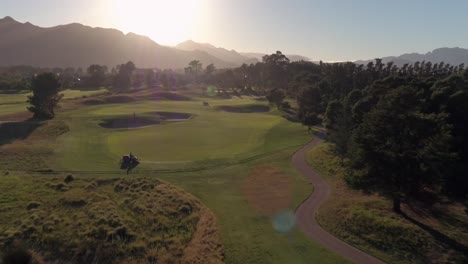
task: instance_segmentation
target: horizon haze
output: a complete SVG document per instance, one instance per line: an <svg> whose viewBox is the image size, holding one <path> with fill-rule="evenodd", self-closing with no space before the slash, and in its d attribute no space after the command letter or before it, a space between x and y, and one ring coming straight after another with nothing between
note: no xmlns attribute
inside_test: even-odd
<svg viewBox="0 0 468 264"><path fill-rule="evenodd" d="M171 1L159 0L155 1L141 0L128 1L124 0L113 1L107 0L94 1L84 0L71 3L52 0L38 2L29 0L6 0L0 3L0 17L10 16L22 23L28 22L43 27L77 23L93 27L114 28L126 33L132 32L136 34L147 36L160 45L174 46L187 40L191 40L241 52L258 52L270 54L280 49L284 54L299 54L317 61L348 61L363 60L409 53L426 53L435 49L445 47L456 47L465 48L468 41L468 34L459 31L455 25L467 24L468 18L464 14L468 8L468 2L458 0L447 3L432 1L375 1L365 0L358 3L334 1L295 1L291 2L258 0L232 2L207 0ZM48 12L36 12L41 9Z"/></svg>

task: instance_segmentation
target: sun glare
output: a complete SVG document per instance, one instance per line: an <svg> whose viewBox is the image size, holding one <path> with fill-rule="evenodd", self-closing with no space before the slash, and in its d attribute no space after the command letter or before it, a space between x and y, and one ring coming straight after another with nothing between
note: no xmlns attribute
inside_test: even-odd
<svg viewBox="0 0 468 264"><path fill-rule="evenodd" d="M126 32L132 32L148 36L158 43L166 45L174 45L191 37L199 19L202 15L203 6L203 0L113 0L109 2L109 13L119 28Z"/></svg>

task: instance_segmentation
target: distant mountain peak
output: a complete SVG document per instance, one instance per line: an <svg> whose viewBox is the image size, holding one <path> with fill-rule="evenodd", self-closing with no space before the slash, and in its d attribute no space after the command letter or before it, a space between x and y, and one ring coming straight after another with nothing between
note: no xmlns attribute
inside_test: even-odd
<svg viewBox="0 0 468 264"><path fill-rule="evenodd" d="M9 23L13 22L20 23L14 19L13 18L9 16L5 16L4 18L0 19L0 23L3 22L11 22Z"/></svg>
<svg viewBox="0 0 468 264"><path fill-rule="evenodd" d="M207 43L199 43L192 40L187 40L175 46L178 50L193 51L197 51L197 50L205 52L213 56L221 59L225 61L240 65L240 64L245 63L252 63L256 62L251 59L240 54L234 50L228 50L224 48L219 47L215 47L214 45Z"/></svg>
<svg viewBox="0 0 468 264"><path fill-rule="evenodd" d="M434 63L438 63L442 62L457 66L463 63L463 64L468 65L468 49L457 47L449 48L451 47L444 47L435 49L424 54L416 53L408 53L397 56L381 57L383 64L392 61L396 65L401 66L405 64L409 64L414 63L418 61L422 62L423 61ZM354 63L361 64L366 64L372 60L359 60Z"/></svg>
<svg viewBox="0 0 468 264"><path fill-rule="evenodd" d="M117 29L109 29L89 26L75 23L44 28L27 23L20 23L10 17L0 18L0 66L23 65L29 65L41 67L85 67L97 63L111 67L132 60L138 67L147 68L163 68L182 69L192 60L200 60L205 66L212 63L219 68L237 67L238 64L223 60L203 51L184 51L169 47L159 45L148 37L132 33L125 34Z"/></svg>

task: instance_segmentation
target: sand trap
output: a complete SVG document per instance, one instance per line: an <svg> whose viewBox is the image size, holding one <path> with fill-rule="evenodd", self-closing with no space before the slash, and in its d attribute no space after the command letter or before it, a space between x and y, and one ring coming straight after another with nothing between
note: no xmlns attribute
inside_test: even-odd
<svg viewBox="0 0 468 264"><path fill-rule="evenodd" d="M132 128L138 128L147 126L156 125L160 124L160 120L157 119L152 117L136 117L130 116L132 117L123 117L109 118L105 119L100 123L99 124L101 127L113 129Z"/></svg>
<svg viewBox="0 0 468 264"><path fill-rule="evenodd" d="M255 113L268 112L270 111L270 107L265 105L242 105L240 106L219 106L218 108L222 110L227 112L238 113Z"/></svg>
<svg viewBox="0 0 468 264"><path fill-rule="evenodd" d="M150 113L158 116L162 119L160 120L169 121L183 121L191 118L192 116L192 114L186 113L168 112L154 112Z"/></svg>
<svg viewBox="0 0 468 264"><path fill-rule="evenodd" d="M191 118L193 116L187 113L167 112L153 112L149 113L145 113L147 116L140 116L132 117L134 116L109 118L103 119L101 123L98 124L102 127L112 129L126 129L139 128L161 124L162 121L183 121ZM149 117L148 114L154 115Z"/></svg>
<svg viewBox="0 0 468 264"><path fill-rule="evenodd" d="M123 95L117 95L113 96L110 96L104 97L97 99L90 99L82 101L82 104L87 105L91 105L110 104L131 103L137 101L134 97Z"/></svg>

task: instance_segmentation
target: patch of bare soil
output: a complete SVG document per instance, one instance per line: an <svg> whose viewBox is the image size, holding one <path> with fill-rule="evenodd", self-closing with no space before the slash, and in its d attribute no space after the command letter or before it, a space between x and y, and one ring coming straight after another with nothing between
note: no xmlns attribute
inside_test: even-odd
<svg viewBox="0 0 468 264"><path fill-rule="evenodd" d="M291 194L292 192L292 184L288 176L285 174L278 168L270 166L260 166L251 170L249 174L243 179L242 186L242 191L248 202L259 214L266 216L271 216L290 207L292 200Z"/></svg>

